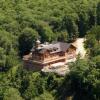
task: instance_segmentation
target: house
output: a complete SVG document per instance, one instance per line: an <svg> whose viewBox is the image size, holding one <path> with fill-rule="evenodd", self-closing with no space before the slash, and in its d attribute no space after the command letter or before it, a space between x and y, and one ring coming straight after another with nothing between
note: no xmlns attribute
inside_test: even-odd
<svg viewBox="0 0 100 100"><path fill-rule="evenodd" d="M39 40L37 40L34 47L32 49L30 54L28 55L26 55L23 57L24 65L27 69L39 70L45 67L51 67L52 64L59 63L66 63L67 60L72 59L76 57L76 47L72 44L70 43L58 42L50 44L49 43L41 44Z"/></svg>

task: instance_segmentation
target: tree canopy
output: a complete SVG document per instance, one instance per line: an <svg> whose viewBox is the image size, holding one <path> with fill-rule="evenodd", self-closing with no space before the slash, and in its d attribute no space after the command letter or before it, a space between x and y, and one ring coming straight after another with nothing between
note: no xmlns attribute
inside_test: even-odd
<svg viewBox="0 0 100 100"><path fill-rule="evenodd" d="M100 43L100 0L0 0L0 100L66 100L64 99L71 100L69 99L76 100L100 100ZM39 37L42 43L46 42L58 41L71 42L75 41L78 37L82 37L86 38L85 45L86 50L87 48L87 53L86 60L77 59L77 61L70 66L70 73L63 77L50 73L46 74L39 72L34 72L25 70L23 66L22 59L23 55L29 54L31 49L34 45L34 41Z"/></svg>

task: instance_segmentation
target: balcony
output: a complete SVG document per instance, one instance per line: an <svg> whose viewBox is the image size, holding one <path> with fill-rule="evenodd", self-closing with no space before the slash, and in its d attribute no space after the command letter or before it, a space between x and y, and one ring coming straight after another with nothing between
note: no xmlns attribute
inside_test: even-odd
<svg viewBox="0 0 100 100"><path fill-rule="evenodd" d="M31 62L42 64L46 64L50 63L61 60L66 59L66 57L64 55L63 57L57 56L59 57L48 58L47 60L47 58L44 60L34 60L36 59L30 61L33 61Z"/></svg>

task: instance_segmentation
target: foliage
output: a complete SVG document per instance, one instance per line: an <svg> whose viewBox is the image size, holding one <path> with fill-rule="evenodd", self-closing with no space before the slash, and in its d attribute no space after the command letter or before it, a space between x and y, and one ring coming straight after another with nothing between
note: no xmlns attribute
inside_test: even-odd
<svg viewBox="0 0 100 100"><path fill-rule="evenodd" d="M45 90L44 94L40 95L40 96L35 98L34 100L54 100L54 98L51 93L50 93L46 91Z"/></svg>
<svg viewBox="0 0 100 100"><path fill-rule="evenodd" d="M90 52L90 56L95 56L100 55L100 47L99 49L100 41L100 33L99 35L100 31L100 26L95 26L87 33L86 38L85 44L86 48L88 48Z"/></svg>
<svg viewBox="0 0 100 100"><path fill-rule="evenodd" d="M0 100L13 100L13 98L16 100L28 99L31 100L49 100L59 99L64 100L67 96L77 100L83 99L100 100L100 78L99 80L100 72L100 50L99 46L100 42L100 5L100 0L62 0L64 1L58 0L4 0L0 0ZM72 65L70 70L71 70L70 74L63 78L58 76L54 74L49 74L45 75L39 72L29 72L24 69L20 58L24 55L29 53L31 49L34 44L34 41L38 38L40 38L42 43L48 41L46 42L59 41L66 41L70 42L75 40L79 37L85 37L86 37L85 47L89 50L88 55L89 57L85 60L79 60ZM59 98L55 98L56 95Z"/></svg>
<svg viewBox="0 0 100 100"><path fill-rule="evenodd" d="M17 63L18 65L18 57L17 53L18 55L17 50L17 43L15 42L16 38L16 37L12 35L8 32L3 30L0 30L0 55L1 53L0 57L1 55L0 59L1 57L0 62L0 69L4 71L8 70L9 68L15 66Z"/></svg>
<svg viewBox="0 0 100 100"><path fill-rule="evenodd" d="M100 87L98 86L100 83L100 69L99 69L97 64L94 63L96 62L91 61L91 62L89 61L83 60L79 60L77 61L70 66L71 68L70 74L65 76L65 78L62 83L60 87L58 89L58 93L57 91L58 95L57 94L58 98L59 99L61 100L71 96L73 99L74 100L90 100L88 99L95 100L99 100L100 98L100 94L99 96L100 89L99 89Z"/></svg>
<svg viewBox="0 0 100 100"><path fill-rule="evenodd" d="M34 30L31 28L27 28L23 29L22 33L19 37L19 48L21 56L29 53L33 45L33 44L37 38L38 37L38 33Z"/></svg>
<svg viewBox="0 0 100 100"><path fill-rule="evenodd" d="M20 95L20 94L17 89L11 88L11 87L7 89L6 90L4 94L4 100L14 100L12 99L19 100L23 100L21 96Z"/></svg>

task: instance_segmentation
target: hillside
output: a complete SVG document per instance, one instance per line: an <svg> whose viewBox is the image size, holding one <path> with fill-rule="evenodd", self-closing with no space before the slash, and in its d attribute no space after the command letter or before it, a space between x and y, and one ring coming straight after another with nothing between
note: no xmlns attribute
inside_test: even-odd
<svg viewBox="0 0 100 100"><path fill-rule="evenodd" d="M100 100L100 0L0 0L0 100L66 100L64 99L71 100ZM47 42L59 41L62 42L68 42L68 43L76 41L77 47L77 52L81 51L82 58L86 52L84 59L77 58L76 62L69 64L70 73L65 75L65 77L61 77L53 73L45 74L39 71L39 72L28 71L24 68L23 64L22 57L30 52L35 43L36 39L40 39L42 43ZM83 39L79 38L85 38L86 40L84 43L84 49L83 46Z"/></svg>

